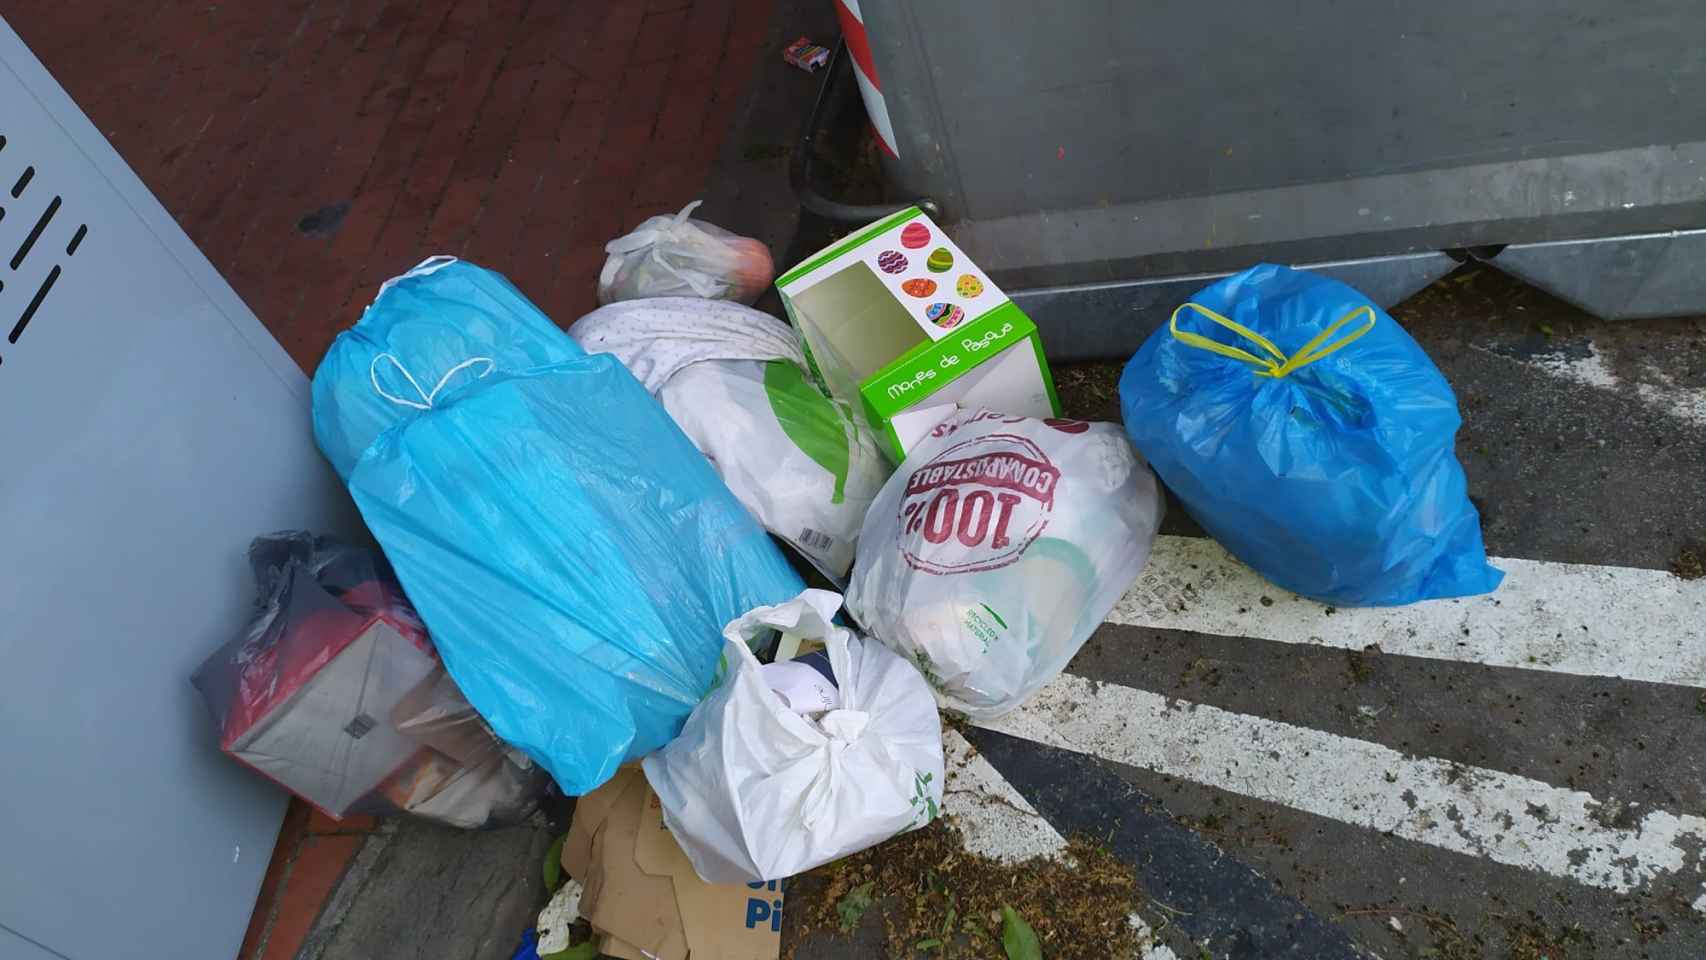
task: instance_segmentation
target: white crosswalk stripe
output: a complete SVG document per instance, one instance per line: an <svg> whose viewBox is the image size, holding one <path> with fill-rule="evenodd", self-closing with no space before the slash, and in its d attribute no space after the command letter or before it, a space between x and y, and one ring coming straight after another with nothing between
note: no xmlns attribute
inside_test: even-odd
<svg viewBox="0 0 1706 960"><path fill-rule="evenodd" d="M1608 826L1616 809L1608 799L1503 772L1401 753L1381 745L1166 697L1143 690L1068 675L1058 678L1019 710L987 725L989 729L1056 747L1146 769L1430 845L1619 892L1635 890L1655 878L1694 869L1688 850L1706 843L1706 819L1657 809L1640 813L1631 829Z"/></svg>
<svg viewBox="0 0 1706 960"><path fill-rule="evenodd" d="M1108 618L1111 623L1359 650L1376 645L1384 653L1498 666L1706 687L1706 580L1684 581L1664 571L1494 558L1507 577L1496 592L1483 596L1381 608L1332 608L1273 587L1209 538L1158 537L1149 566Z"/></svg>

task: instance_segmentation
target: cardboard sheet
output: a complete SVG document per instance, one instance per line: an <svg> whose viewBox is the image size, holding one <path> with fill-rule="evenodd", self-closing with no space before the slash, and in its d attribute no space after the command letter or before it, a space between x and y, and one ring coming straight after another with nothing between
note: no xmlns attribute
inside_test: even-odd
<svg viewBox="0 0 1706 960"><path fill-rule="evenodd" d="M637 769L623 769L609 783L577 801L575 817L563 849L562 862L569 874L586 884L580 909L600 936L600 951L625 960L774 960L779 954L783 896L778 883L743 885L710 885L700 879L662 820L660 803Z"/></svg>

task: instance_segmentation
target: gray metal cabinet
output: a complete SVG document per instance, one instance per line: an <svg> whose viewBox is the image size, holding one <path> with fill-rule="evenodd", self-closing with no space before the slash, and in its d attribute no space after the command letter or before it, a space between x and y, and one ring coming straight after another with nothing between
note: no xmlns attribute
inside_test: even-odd
<svg viewBox="0 0 1706 960"><path fill-rule="evenodd" d="M236 953L281 820L284 794L223 757L188 677L196 664L243 624L252 593L243 552L254 534L292 526L358 532L359 520L311 441L307 383L302 374L7 25L0 21L0 442L0 860L0 960L122 957L225 960Z"/></svg>

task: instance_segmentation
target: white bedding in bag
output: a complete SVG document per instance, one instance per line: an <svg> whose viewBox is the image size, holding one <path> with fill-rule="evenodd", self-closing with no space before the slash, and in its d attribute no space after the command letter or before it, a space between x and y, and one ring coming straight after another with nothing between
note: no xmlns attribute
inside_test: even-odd
<svg viewBox="0 0 1706 960"><path fill-rule="evenodd" d="M857 537L870 503L891 470L874 438L811 382L794 332L766 314L727 302L682 298L653 298L609 305L584 316L568 331L588 352L611 352L653 393L739 499L767 529L790 543L838 582L852 565Z"/></svg>

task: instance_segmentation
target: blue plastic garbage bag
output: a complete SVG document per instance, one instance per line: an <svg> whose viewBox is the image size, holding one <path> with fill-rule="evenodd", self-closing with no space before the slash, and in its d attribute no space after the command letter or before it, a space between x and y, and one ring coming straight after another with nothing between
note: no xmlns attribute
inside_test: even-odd
<svg viewBox="0 0 1706 960"><path fill-rule="evenodd" d="M462 372L447 373L466 360L476 375L488 369L516 370L583 357L584 351L501 275L465 261L443 256L430 258L381 287L384 309L368 309L360 325L341 336L362 342L363 349L346 348L330 351L316 374L314 393L317 437L322 450L340 476L346 479L367 446L398 418L398 401L418 406L432 397L434 389L448 389ZM430 371L430 382L416 379L412 370ZM347 389L359 381L368 383L370 390ZM403 367L396 358L411 357L414 367Z"/></svg>
<svg viewBox="0 0 1706 960"><path fill-rule="evenodd" d="M533 929L528 929L522 933L522 940L516 951L512 956L510 960L540 960L537 950L537 932Z"/></svg>
<svg viewBox="0 0 1706 960"><path fill-rule="evenodd" d="M1477 512L1467 497L1465 476L1452 447L1461 418L1451 388L1423 350L1397 323L1353 288L1325 277L1280 266L1259 265L1204 288L1141 347L1124 370L1119 389L1125 426L1133 442L1194 518L1228 550L1274 583L1317 600L1346 605L1388 605L1491 591L1503 574L1487 564Z"/></svg>
<svg viewBox="0 0 1706 960"><path fill-rule="evenodd" d="M461 270L413 277L384 290L357 326L337 338L315 377L315 430L328 456L369 426L375 409L391 418L347 473L348 487L463 693L499 736L541 762L568 794L583 794L607 780L620 764L648 753L674 738L713 680L726 624L755 607L791 599L804 587L781 553L661 407L613 356L584 354L557 328L529 330L536 312L513 289L483 288L478 328L467 326ZM402 373L402 386L370 373L381 354ZM530 366L537 352L569 359ZM381 393L385 407L370 406L363 394ZM393 334L407 325L406 343Z"/></svg>

